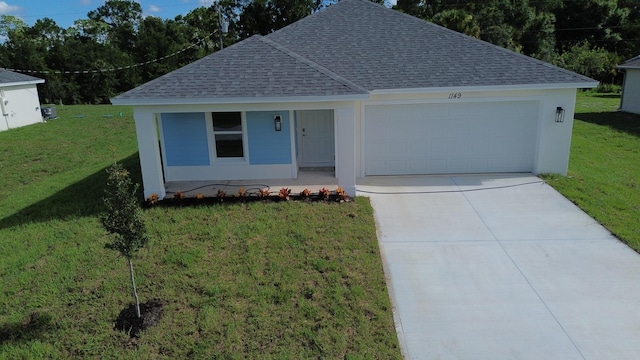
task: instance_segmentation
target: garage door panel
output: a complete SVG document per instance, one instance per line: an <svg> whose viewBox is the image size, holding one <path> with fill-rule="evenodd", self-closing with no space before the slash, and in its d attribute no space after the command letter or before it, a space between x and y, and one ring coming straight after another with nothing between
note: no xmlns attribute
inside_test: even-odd
<svg viewBox="0 0 640 360"><path fill-rule="evenodd" d="M414 137L424 137L430 132L430 128L428 120L422 116L418 116L417 119L420 119L420 121L405 121L407 128L409 136Z"/></svg>
<svg viewBox="0 0 640 360"><path fill-rule="evenodd" d="M454 119L449 121L448 127L448 131L447 136L450 137L458 137L470 131L469 126L463 121L458 119Z"/></svg>
<svg viewBox="0 0 640 360"><path fill-rule="evenodd" d="M539 101L520 101L516 102L437 104L385 105L366 106L364 114L365 138L365 175L408 174L476 173L481 172L528 172L533 170L533 163L537 137Z"/></svg>
<svg viewBox="0 0 640 360"><path fill-rule="evenodd" d="M445 122L439 121L438 120L442 118L432 118L428 120L429 124L428 128L429 136L446 136L446 135L449 130L449 126L450 125Z"/></svg>
<svg viewBox="0 0 640 360"><path fill-rule="evenodd" d="M388 144L384 143L383 144L379 144L379 146L369 148L368 156L371 161L377 161L377 159L383 159L387 158L387 154L389 153L389 148Z"/></svg>
<svg viewBox="0 0 640 360"><path fill-rule="evenodd" d="M480 140L478 139L472 139L472 140L469 144L470 153L474 156L481 158L485 158L485 159L490 156L490 147L488 143Z"/></svg>
<svg viewBox="0 0 640 360"><path fill-rule="evenodd" d="M429 138L428 141L429 153L430 157L437 159L438 158L447 158L447 153L448 147L447 142L445 138Z"/></svg>
<svg viewBox="0 0 640 360"><path fill-rule="evenodd" d="M448 145L448 156L455 158L463 158L469 155L468 150L466 138L455 137L457 138L449 138Z"/></svg>
<svg viewBox="0 0 640 360"><path fill-rule="evenodd" d="M425 173L434 173L432 174L442 173L446 172L447 168L447 160L445 159L431 159L433 160L429 160L429 163L428 172Z"/></svg>
<svg viewBox="0 0 640 360"><path fill-rule="evenodd" d="M403 142L396 140L389 144L389 148L388 153L391 159L399 160L403 160L407 157L408 153L407 149L407 145L406 141Z"/></svg>
<svg viewBox="0 0 640 360"><path fill-rule="evenodd" d="M467 165L467 159L455 158L449 160L448 172L457 173L467 172L466 171L468 166Z"/></svg>
<svg viewBox="0 0 640 360"><path fill-rule="evenodd" d="M368 170L372 173L378 174L382 174L388 171L387 166L387 161L383 160L371 160L367 162Z"/></svg>
<svg viewBox="0 0 640 360"><path fill-rule="evenodd" d="M469 167L472 171L477 172L484 172L488 171L489 167L488 166L488 159L484 158L475 158L469 160Z"/></svg>
<svg viewBox="0 0 640 360"><path fill-rule="evenodd" d="M386 125L386 123L377 119L372 117L367 125L367 129L368 135L375 137L381 137L383 136Z"/></svg>
<svg viewBox="0 0 640 360"><path fill-rule="evenodd" d="M426 160L408 160L407 163L407 168L412 172L422 173L426 171L427 171Z"/></svg>
<svg viewBox="0 0 640 360"><path fill-rule="evenodd" d="M393 126L389 123L385 130L384 136L395 140L405 138L407 133L406 128L407 124L402 124Z"/></svg>
<svg viewBox="0 0 640 360"><path fill-rule="evenodd" d="M499 172L505 171L509 168L509 164L508 160L504 159L495 159L495 158L489 160L488 165L489 168L494 169Z"/></svg>
<svg viewBox="0 0 640 360"><path fill-rule="evenodd" d="M404 160L393 160L388 162L390 172L394 174L400 174L404 172L407 167L407 162Z"/></svg>
<svg viewBox="0 0 640 360"><path fill-rule="evenodd" d="M409 157L413 159L418 158L422 159L427 157L428 153L428 144L423 140L419 140L421 141L409 142L407 146L408 146Z"/></svg>

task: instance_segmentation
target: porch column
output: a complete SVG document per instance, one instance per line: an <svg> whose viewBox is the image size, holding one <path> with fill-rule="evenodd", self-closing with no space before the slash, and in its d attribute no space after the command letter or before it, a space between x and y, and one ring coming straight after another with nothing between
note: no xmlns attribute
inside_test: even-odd
<svg viewBox="0 0 640 360"><path fill-rule="evenodd" d="M336 173L339 185L348 195L352 197L356 195L356 161L355 126L355 108L351 106L349 107L341 107L334 110L335 117L336 161Z"/></svg>
<svg viewBox="0 0 640 360"><path fill-rule="evenodd" d="M154 113L147 111L142 111L134 109L134 115L142 176L144 193L145 199L154 193L158 195L160 199L164 198L166 194L163 177L160 151L159 147L158 130Z"/></svg>

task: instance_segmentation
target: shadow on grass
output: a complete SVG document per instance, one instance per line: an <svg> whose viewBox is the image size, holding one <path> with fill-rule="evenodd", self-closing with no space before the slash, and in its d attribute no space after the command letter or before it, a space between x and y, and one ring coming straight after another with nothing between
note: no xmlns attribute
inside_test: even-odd
<svg viewBox="0 0 640 360"><path fill-rule="evenodd" d="M581 113L576 113L575 118L582 121L594 124L605 126L640 137L640 115L633 114L619 111L620 112L603 112Z"/></svg>
<svg viewBox="0 0 640 360"><path fill-rule="evenodd" d="M11 215L0 220L0 229L12 227L34 222L43 222L55 219L63 219L76 218L97 215L103 210L103 197L108 175L105 168L65 188L49 197L22 209ZM140 200L143 200L141 174L138 152L120 161L124 168L128 170L134 183L139 183L138 195Z"/></svg>
<svg viewBox="0 0 640 360"><path fill-rule="evenodd" d="M50 330L51 316L45 314L41 314L37 312L32 312L28 318L21 322L5 324L0 324L0 345L13 342L26 342L39 339L41 338L42 334Z"/></svg>

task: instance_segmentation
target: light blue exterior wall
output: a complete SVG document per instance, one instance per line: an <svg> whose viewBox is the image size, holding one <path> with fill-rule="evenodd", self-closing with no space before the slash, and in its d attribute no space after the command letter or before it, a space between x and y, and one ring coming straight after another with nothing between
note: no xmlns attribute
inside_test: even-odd
<svg viewBox="0 0 640 360"><path fill-rule="evenodd" d="M206 123L206 118L204 113L163 113L161 115L163 136L166 160L167 166L205 166L210 165Z"/></svg>
<svg viewBox="0 0 640 360"><path fill-rule="evenodd" d="M261 111L259 112L246 112L246 119L249 156L249 161L251 165L283 164L292 164L290 130L291 124L288 111ZM274 126L274 116L280 115L282 120L282 131L275 131Z"/></svg>

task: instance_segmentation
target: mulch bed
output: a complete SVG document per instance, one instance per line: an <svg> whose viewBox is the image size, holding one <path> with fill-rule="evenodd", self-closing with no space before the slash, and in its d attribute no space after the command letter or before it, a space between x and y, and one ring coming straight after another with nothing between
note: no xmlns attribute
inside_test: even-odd
<svg viewBox="0 0 640 360"><path fill-rule="evenodd" d="M128 333L133 338L139 338L141 332L149 328L158 324L162 317L164 309L164 302L154 299L140 304L140 318L136 317L135 304L131 304L126 308L121 311L116 320L114 329Z"/></svg>
<svg viewBox="0 0 640 360"><path fill-rule="evenodd" d="M144 202L145 207L164 206L174 207L177 206L193 206L202 205L225 204L260 202L274 202L297 201L310 203L315 202L335 203L350 202L352 198L345 196L341 196L333 193L328 196L318 195L305 196L299 195L290 195L285 198L275 195L271 195L262 197L256 196L252 196L240 197L236 196L214 197L203 197L199 198L193 197L172 197L169 195L162 200L152 200L148 199Z"/></svg>

